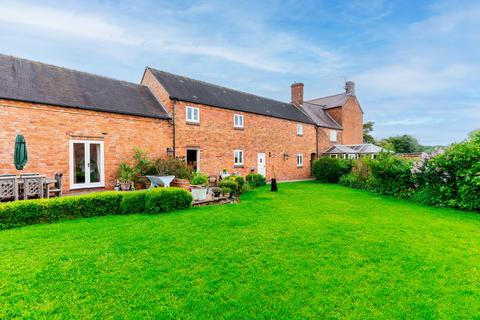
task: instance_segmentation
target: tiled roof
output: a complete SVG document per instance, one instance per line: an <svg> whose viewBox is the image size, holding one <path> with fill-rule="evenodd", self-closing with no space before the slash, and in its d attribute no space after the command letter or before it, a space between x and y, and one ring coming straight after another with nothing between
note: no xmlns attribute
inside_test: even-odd
<svg viewBox="0 0 480 320"><path fill-rule="evenodd" d="M306 112L314 121L318 126L323 127L334 129L342 130L342 126L337 122L327 113L323 107L318 105L307 102L304 101L303 108Z"/></svg>
<svg viewBox="0 0 480 320"><path fill-rule="evenodd" d="M116 80L87 73L4 55L0 55L0 98L84 109L164 119L170 117L165 109L154 97L147 87L123 81Z"/></svg>
<svg viewBox="0 0 480 320"><path fill-rule="evenodd" d="M322 106L324 109L328 109L342 106L345 104L347 100L350 96L345 93L340 93L342 94L338 94L330 96L318 98L307 101L307 102Z"/></svg>
<svg viewBox="0 0 480 320"><path fill-rule="evenodd" d="M176 99L187 102L203 104L216 107L246 112L274 117L312 124L314 123L304 111L292 104L278 101L235 90L197 80L192 79L147 67L169 94L171 99Z"/></svg>

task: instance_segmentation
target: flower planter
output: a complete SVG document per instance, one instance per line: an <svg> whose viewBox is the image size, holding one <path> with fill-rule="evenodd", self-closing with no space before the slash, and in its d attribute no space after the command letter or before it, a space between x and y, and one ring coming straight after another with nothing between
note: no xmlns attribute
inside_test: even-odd
<svg viewBox="0 0 480 320"><path fill-rule="evenodd" d="M205 200L207 197L207 189L209 188L202 186L191 186L191 189L193 200L197 201L198 200Z"/></svg>
<svg viewBox="0 0 480 320"><path fill-rule="evenodd" d="M130 191L131 187L131 182L122 182L124 183L120 183L120 190L123 191Z"/></svg>
<svg viewBox="0 0 480 320"><path fill-rule="evenodd" d="M180 179L176 178L171 182L171 186L174 187L181 188L187 190L191 189L190 188L190 183L188 179Z"/></svg>

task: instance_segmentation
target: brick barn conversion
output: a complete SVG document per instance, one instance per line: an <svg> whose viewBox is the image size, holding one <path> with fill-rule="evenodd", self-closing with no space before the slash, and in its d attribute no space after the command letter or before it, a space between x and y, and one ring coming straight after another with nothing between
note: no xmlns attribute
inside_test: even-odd
<svg viewBox="0 0 480 320"><path fill-rule="evenodd" d="M140 85L0 54L0 118L1 122L0 141L0 174L16 173L13 161L15 135L22 134L26 137L29 159L25 172L37 172L51 176L58 171L64 174L64 193L82 189L113 189L120 162L132 160L134 146L144 150L152 157L174 156L183 159L196 170L217 176L223 168L243 175L253 172L261 173L269 179L274 175L280 180L304 179L311 177L311 160L337 145L362 145L363 112L355 95L354 82L346 82L346 92L332 96L304 101L303 94L304 84L294 83L291 87L291 103L286 103L157 70L146 67Z"/></svg>

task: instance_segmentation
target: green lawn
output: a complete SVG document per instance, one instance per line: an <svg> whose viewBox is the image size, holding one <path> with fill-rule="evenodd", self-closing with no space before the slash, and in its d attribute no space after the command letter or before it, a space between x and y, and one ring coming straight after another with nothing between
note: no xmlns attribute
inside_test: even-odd
<svg viewBox="0 0 480 320"><path fill-rule="evenodd" d="M198 208L162 215L137 215L100 217L0 231L0 319L7 318L161 318L272 318L276 319L315 318L480 318L480 215L446 209L438 209L383 197L371 193L313 182L279 184L280 192L271 194L266 187L243 195L241 204Z"/></svg>

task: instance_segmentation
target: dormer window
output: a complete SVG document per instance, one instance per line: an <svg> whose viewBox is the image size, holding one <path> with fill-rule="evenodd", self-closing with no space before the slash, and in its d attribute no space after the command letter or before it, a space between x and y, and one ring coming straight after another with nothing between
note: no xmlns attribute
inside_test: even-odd
<svg viewBox="0 0 480 320"><path fill-rule="evenodd" d="M194 107L188 106L186 108L186 119L187 123L198 123L200 122L199 111L200 111L198 107Z"/></svg>
<svg viewBox="0 0 480 320"><path fill-rule="evenodd" d="M234 114L234 128L241 129L245 128L244 127L244 116L239 114Z"/></svg>
<svg viewBox="0 0 480 320"><path fill-rule="evenodd" d="M297 124L297 135L299 136L303 136L303 125L301 124Z"/></svg>

